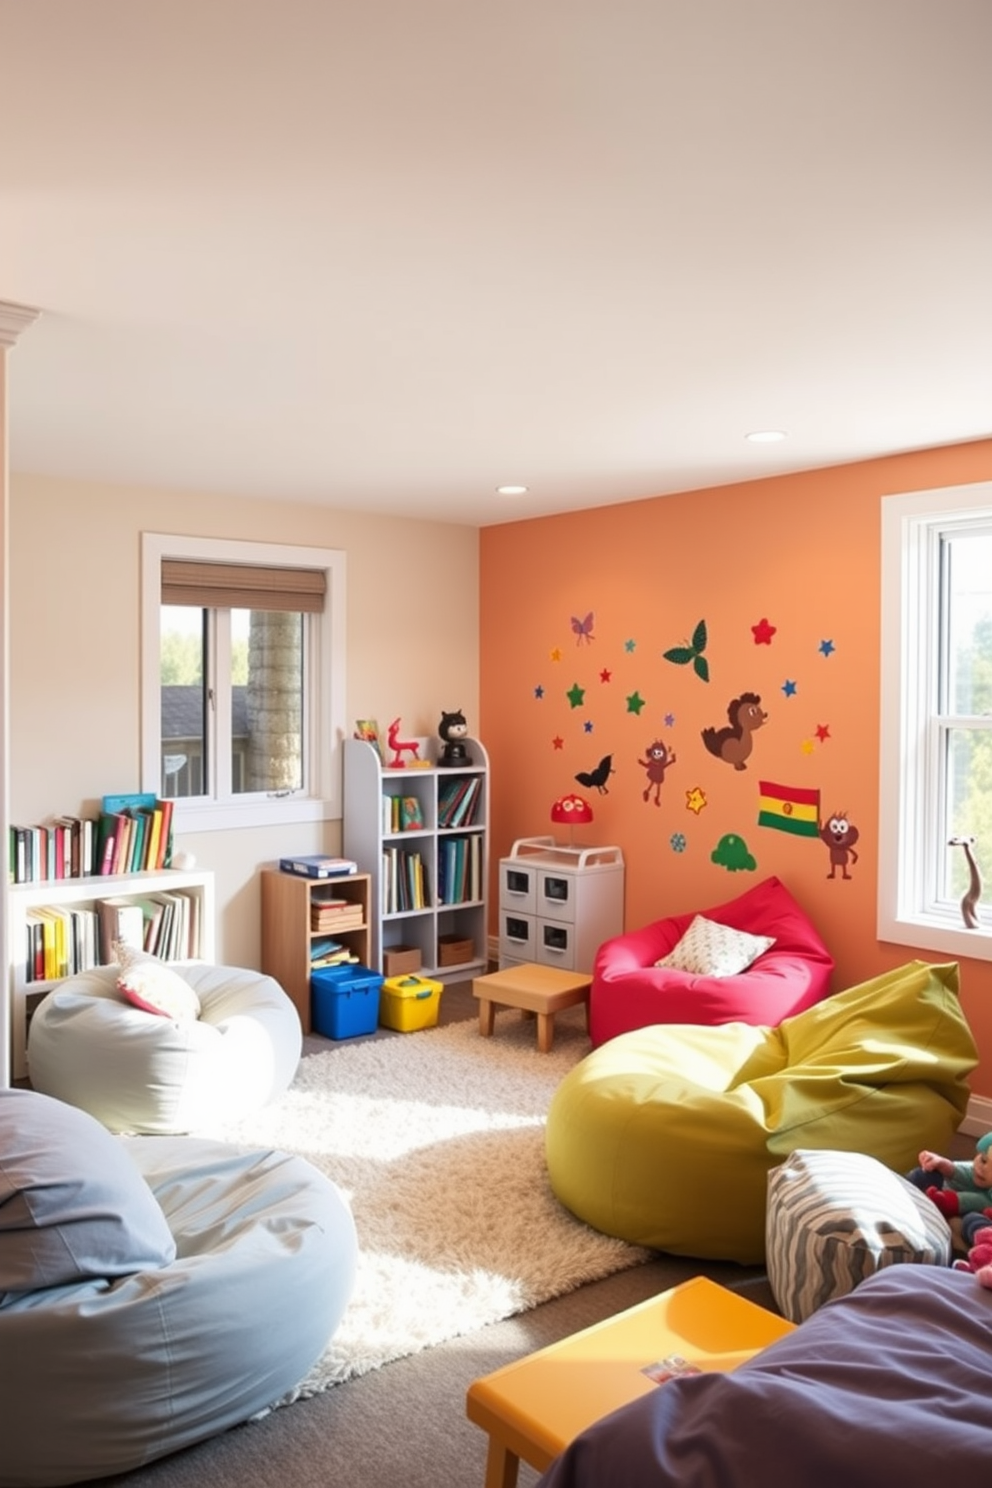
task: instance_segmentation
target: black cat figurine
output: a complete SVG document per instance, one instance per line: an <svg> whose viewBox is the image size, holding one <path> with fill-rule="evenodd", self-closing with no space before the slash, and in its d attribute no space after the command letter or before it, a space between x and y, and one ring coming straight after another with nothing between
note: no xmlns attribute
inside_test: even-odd
<svg viewBox="0 0 992 1488"><path fill-rule="evenodd" d="M463 741L469 732L463 713L459 710L451 712L442 711L438 732L440 738L444 743L444 748L438 760L438 766L464 766L472 763Z"/></svg>

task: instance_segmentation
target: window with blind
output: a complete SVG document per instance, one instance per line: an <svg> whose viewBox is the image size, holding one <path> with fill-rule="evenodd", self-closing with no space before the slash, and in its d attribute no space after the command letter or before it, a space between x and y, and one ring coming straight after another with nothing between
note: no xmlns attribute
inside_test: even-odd
<svg viewBox="0 0 992 1488"><path fill-rule="evenodd" d="M147 534L143 535L143 787L176 800L179 829L323 818L341 814L335 741L340 738L344 703L344 555L336 551Z"/></svg>

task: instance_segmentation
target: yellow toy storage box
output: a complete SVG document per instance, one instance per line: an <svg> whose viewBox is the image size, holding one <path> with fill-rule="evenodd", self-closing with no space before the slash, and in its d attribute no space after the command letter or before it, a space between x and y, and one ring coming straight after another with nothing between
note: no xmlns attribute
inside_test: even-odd
<svg viewBox="0 0 992 1488"><path fill-rule="evenodd" d="M437 1025L442 983L415 974L385 978L381 990L379 1020L382 1026L401 1032L413 1031Z"/></svg>

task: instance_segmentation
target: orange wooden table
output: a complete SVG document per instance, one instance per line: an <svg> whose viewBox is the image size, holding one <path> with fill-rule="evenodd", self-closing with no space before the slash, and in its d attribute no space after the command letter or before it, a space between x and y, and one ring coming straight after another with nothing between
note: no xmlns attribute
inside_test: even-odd
<svg viewBox="0 0 992 1488"><path fill-rule="evenodd" d="M582 1430L633 1399L662 1387L649 1373L655 1365L663 1376L667 1370L729 1371L793 1329L795 1324L700 1276L480 1378L468 1387L466 1416L489 1434L485 1488L515 1488L520 1459L542 1472Z"/></svg>

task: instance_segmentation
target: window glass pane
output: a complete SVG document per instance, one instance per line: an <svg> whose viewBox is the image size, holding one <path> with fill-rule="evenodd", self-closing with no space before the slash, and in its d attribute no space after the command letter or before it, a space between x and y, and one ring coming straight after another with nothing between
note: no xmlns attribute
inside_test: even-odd
<svg viewBox="0 0 992 1488"><path fill-rule="evenodd" d="M304 617L300 614L259 610L232 610L231 635L232 738L231 743L232 791L238 793L298 791L303 788L304 657Z"/></svg>
<svg viewBox="0 0 992 1488"><path fill-rule="evenodd" d="M160 644L161 729L161 794L168 797L200 796L203 792L204 767L207 751L205 716L206 667L205 660L206 612L196 607L162 606L161 611Z"/></svg>
<svg viewBox="0 0 992 1488"><path fill-rule="evenodd" d="M948 675L943 707L955 715L992 715L992 532L970 531L944 537L946 551L944 612L947 631L946 660Z"/></svg>
<svg viewBox="0 0 992 1488"><path fill-rule="evenodd" d="M984 882L983 904L992 903L992 531L972 528L944 535L942 577L943 662L946 682L941 689L942 709L956 718L981 718L983 723L967 728L948 726L945 752L944 805L947 861L943 881L946 897L958 904L972 885L976 867ZM954 838L966 839L967 850L963 842L951 843Z"/></svg>

